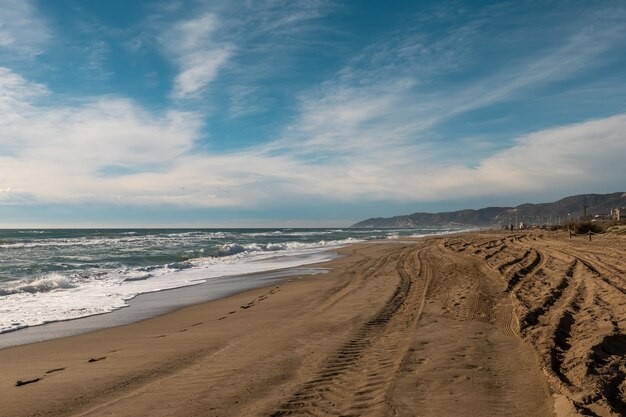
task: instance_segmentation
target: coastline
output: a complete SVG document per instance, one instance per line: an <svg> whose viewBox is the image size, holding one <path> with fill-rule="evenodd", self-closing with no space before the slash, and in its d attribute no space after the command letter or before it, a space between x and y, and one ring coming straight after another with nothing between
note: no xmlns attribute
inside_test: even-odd
<svg viewBox="0 0 626 417"><path fill-rule="evenodd" d="M324 268L316 268L315 265L326 263L337 257L337 250L355 243L366 242L391 242L404 243L430 236L441 236L473 231L469 230L451 231L410 237L406 240L395 238L364 240L330 248L320 247L315 251L295 254L282 254L278 252L273 256L251 260L248 265L262 264L275 262L272 268L262 267L256 271L213 275L212 271L199 269L183 271L185 275L192 273L193 279L176 286L142 292L124 300L124 305L103 312L64 319L56 319L11 330L0 332L0 349L13 346L44 341L61 337L72 336L109 327L133 323L167 313L186 306L214 300L232 295L253 288L266 286L292 276L315 274L325 272Z"/></svg>
<svg viewBox="0 0 626 417"><path fill-rule="evenodd" d="M540 231L512 233L486 231L400 241L358 243L336 251L345 256L317 266L331 268L328 273L290 279L209 302L189 306L139 322L57 339L0 350L0 415L198 415L221 416L329 414L413 415L415 409L428 416L455 415L552 416L575 415L586 408L607 417L625 401L609 387L620 376L613 364L624 337L624 312L593 303L596 296L607 302L619 303L623 294L607 285L621 285L610 272L610 268L622 268L623 239L599 237L595 242L567 241L561 234ZM572 314L576 324L569 330L568 348L559 353L560 375L550 364L550 349L568 347L552 337L563 315ZM572 362L579 352L591 351L606 339L606 357ZM580 301L586 309L572 310L570 298L575 296L580 281L591 298ZM527 321L537 305L549 308L534 324ZM559 280L573 263L569 287L559 291ZM612 313L614 329L593 318ZM555 289L553 305L545 306L548 294L538 290ZM597 374L591 379L581 370L591 365ZM606 257L600 266L588 253ZM599 275L585 269L589 263Z"/></svg>
<svg viewBox="0 0 626 417"><path fill-rule="evenodd" d="M35 234L28 234L21 230L9 231L0 229L0 297L2 301L0 311L0 335L48 323L65 321L107 313L128 307L128 301L141 294L194 285L227 277L271 271L326 261L331 250L357 242L422 233L433 234L432 230L411 229L403 231L393 230L303 229L204 229L122 230L102 231L94 229L42 230Z"/></svg>
<svg viewBox="0 0 626 417"><path fill-rule="evenodd" d="M315 264L305 264L301 266L291 267L269 271L221 277L208 281L195 284L139 294L127 301L127 306L108 312L82 317L65 320L54 321L24 328L0 334L0 349L32 343L42 342L59 338L73 336L113 327L139 322L175 311L188 306L209 302L225 298L254 289L267 287L277 283L287 281L298 276L313 275L327 272L327 269L314 267Z"/></svg>

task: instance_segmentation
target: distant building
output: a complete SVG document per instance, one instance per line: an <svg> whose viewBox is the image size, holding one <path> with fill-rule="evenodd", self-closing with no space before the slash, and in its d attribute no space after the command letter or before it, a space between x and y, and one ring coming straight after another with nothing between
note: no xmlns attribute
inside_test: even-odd
<svg viewBox="0 0 626 417"><path fill-rule="evenodd" d="M620 210L620 208L616 208L611 210L611 216L613 219L614 220L619 221L621 217Z"/></svg>

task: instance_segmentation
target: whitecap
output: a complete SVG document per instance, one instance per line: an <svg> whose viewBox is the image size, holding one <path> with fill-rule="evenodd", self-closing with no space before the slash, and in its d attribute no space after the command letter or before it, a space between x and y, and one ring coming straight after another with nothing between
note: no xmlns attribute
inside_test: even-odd
<svg viewBox="0 0 626 417"><path fill-rule="evenodd" d="M0 296L4 296L21 293L32 293L30 294L48 292L56 290L74 288L77 286L71 279L61 274L56 273L52 273L44 276L35 278L22 280L15 285L10 287L0 289Z"/></svg>

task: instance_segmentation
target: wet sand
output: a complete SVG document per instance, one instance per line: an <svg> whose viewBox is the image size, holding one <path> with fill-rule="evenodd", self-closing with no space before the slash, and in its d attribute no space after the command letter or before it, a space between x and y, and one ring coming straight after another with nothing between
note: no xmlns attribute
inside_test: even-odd
<svg viewBox="0 0 626 417"><path fill-rule="evenodd" d="M344 416L486 416L619 415L625 411L626 246L624 237L602 236L590 242L551 232L480 232L402 242L362 243L341 250L347 256L319 266L333 268L329 274L304 277L190 307L148 320L75 336L0 350L0 416L281 416L285 415Z"/></svg>

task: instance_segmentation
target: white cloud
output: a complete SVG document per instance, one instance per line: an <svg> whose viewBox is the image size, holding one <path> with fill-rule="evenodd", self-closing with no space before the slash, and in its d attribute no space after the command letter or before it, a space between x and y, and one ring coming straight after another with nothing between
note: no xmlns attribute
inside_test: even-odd
<svg viewBox="0 0 626 417"><path fill-rule="evenodd" d="M478 72L482 76L445 85L441 88L433 88L429 81L462 66L470 46L476 48L477 37L484 22L482 17L449 30L446 35L432 39L426 34L414 30L400 31L380 42L372 44L356 55L332 79L300 96L299 115L285 130L280 140L268 144L266 150L272 153L283 153L288 149L291 154L323 161L353 160L374 161L382 154L388 159L410 153L415 164L430 166L459 158L454 153L468 154L449 144L437 143L436 128L455 116L502 102L519 99L531 89L571 78L599 64L623 40L624 30L620 24L588 25L545 48L511 59L511 63L493 70L485 68ZM527 36L523 33L509 33L511 38ZM384 197L384 192L375 194Z"/></svg>
<svg viewBox="0 0 626 417"><path fill-rule="evenodd" d="M118 98L95 98L77 106L47 107L37 104L37 99L43 92L43 86L29 83L19 76L5 69L0 69L0 80L1 91L0 104L0 189L15 190L33 195L43 201L81 201L87 197L105 201L115 194L115 189L110 187L114 182L106 176L107 168L122 169L131 172L147 172L165 170L176 164L180 157L191 150L200 124L196 116L189 113L171 111L158 115L150 114L129 100ZM132 199L132 194L125 196Z"/></svg>
<svg viewBox="0 0 626 417"><path fill-rule="evenodd" d="M474 167L438 163L431 159L432 150L425 146L392 141L395 132L383 137L383 129L374 128L374 136L363 137L363 149L344 148L337 138L319 145L329 148L323 159L310 159L291 146L260 147L224 154L199 153L194 146L202 126L194 114L178 112L149 113L131 101L119 98L98 98L73 107L45 107L36 103L37 94L41 94L42 87L28 82L4 69L0 80L11 80L15 88L3 98L20 105L3 109L0 121L0 204L14 204L35 201L64 203L97 202L150 205L170 204L204 207L229 206L248 207L272 203L286 197L292 200L318 198L337 201L388 200L419 201L501 194L567 189L592 189L596 186L611 184L620 185L625 174L623 160L626 155L626 114L542 131L517 139L513 147L485 158ZM346 132L390 108L383 96L382 102L347 114L340 112L329 123L348 126Z"/></svg>
<svg viewBox="0 0 626 417"><path fill-rule="evenodd" d="M219 1L198 5L194 17L181 20L169 25L158 36L160 46L165 56L174 63L178 71L174 81L172 97L176 99L198 98L227 70L237 80L230 83L234 104L231 116L236 117L257 112L258 106L245 106L236 96L244 89L250 90L254 81L273 76L285 68L286 63L295 58L290 54L302 40L301 34L320 33L310 24L332 8L327 0L286 1L280 0L264 0L252 2L235 2ZM172 10L163 10L148 20L150 29L162 24L163 16L171 16ZM244 55L244 63L236 61L240 53ZM254 66L249 63L250 57L254 57ZM312 41L308 37L304 43Z"/></svg>
<svg viewBox="0 0 626 417"><path fill-rule="evenodd" d="M173 94L174 98L190 98L203 91L218 75L219 71L228 61L232 54L233 46L228 43L215 41L215 37L219 24L217 17L211 13L206 13L198 17L177 23L162 35L161 40L167 55L171 57L179 68L179 74L175 77Z"/></svg>
<svg viewBox="0 0 626 417"><path fill-rule="evenodd" d="M229 112L232 119L244 116L260 113L266 110L264 106L261 103L260 97L263 95L263 90L257 87L243 86L237 86L237 85L230 88Z"/></svg>
<svg viewBox="0 0 626 417"><path fill-rule="evenodd" d="M595 187L623 187L623 178L626 174L626 114L612 117L541 131L517 139L514 146L485 159L475 168L459 167L449 167L432 178L433 197L453 195L459 197L470 197L496 193L512 195L518 193L566 190L589 190Z"/></svg>
<svg viewBox="0 0 626 417"><path fill-rule="evenodd" d="M45 21L38 13L32 0L0 0L0 37L0 50L5 49L14 54L26 57L34 56L40 54L45 43L52 37Z"/></svg>
<svg viewBox="0 0 626 417"><path fill-rule="evenodd" d="M217 77L219 69L227 62L232 53L229 47L220 48L204 52L199 52L185 57L185 61L182 65L182 70L180 74L176 76L174 96L180 98L190 97L202 90L213 80Z"/></svg>
<svg viewBox="0 0 626 417"><path fill-rule="evenodd" d="M577 35L550 49L445 92L424 88L424 78L451 68L454 57L447 54L441 59L415 59L413 49L422 50L428 43L418 37L405 37L372 47L323 84L300 95L295 117L275 141L236 152L213 154L198 150L202 124L198 114L178 111L149 112L131 100L118 97L94 97L79 104L50 106L42 99L52 94L43 85L32 83L8 69L0 68L0 204L11 204L30 201L75 203L87 201L145 205L173 204L198 207L271 205L284 200L321 199L332 201L392 200L418 201L551 191L559 195L563 189L585 191L595 187L622 186L626 153L626 114L542 131L516 139L509 149L493 153L488 147L479 158L474 151L470 166L441 157L450 147L433 139L433 127L458 114L514 98L533 86L568 78L598 61L613 47L614 27L593 32ZM176 23L160 38L161 46L178 68L172 95L180 99L201 95L234 60L239 41L246 42L241 27L252 27L255 36L272 31L282 34L319 13L315 10L302 14L284 13L274 22L268 10L257 17L264 24L245 22L230 39L222 35L234 28L211 13L201 13L196 18ZM258 92L243 82L230 92L244 97L230 109L233 116L254 110L246 97ZM450 41L442 40L438 50L473 32L471 28L453 33Z"/></svg>
<svg viewBox="0 0 626 417"><path fill-rule="evenodd" d="M37 201L32 194L23 191L10 188L0 189L0 205L13 205L26 204L31 203Z"/></svg>
<svg viewBox="0 0 626 417"><path fill-rule="evenodd" d="M44 85L30 82L25 79L21 76L4 67L0 67L0 115L8 115L12 109L14 112L16 106L24 106L30 101L38 98L48 93L47 89Z"/></svg>

